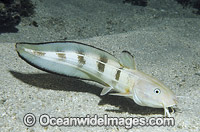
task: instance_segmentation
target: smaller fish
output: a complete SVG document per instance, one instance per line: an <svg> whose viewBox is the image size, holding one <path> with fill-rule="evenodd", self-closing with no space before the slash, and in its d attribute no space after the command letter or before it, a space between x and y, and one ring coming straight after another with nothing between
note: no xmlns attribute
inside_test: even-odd
<svg viewBox="0 0 200 132"><path fill-rule="evenodd" d="M16 43L16 49L20 57L27 62L33 66L45 71L58 74L85 79L93 81L100 83L104 87L100 95L104 95L113 90L117 91L119 93L111 93L111 95L122 96L133 99L136 104L142 106L146 106L156 108L164 108L164 115L170 117L170 114L168 108L171 107L171 108L177 104L176 96L172 91L161 82L153 77L142 72L137 70L135 64L134 57L127 51L123 51L121 57L118 59L112 55L105 51L95 47L78 42L70 41L66 41L64 42L58 42L36 43Z"/></svg>

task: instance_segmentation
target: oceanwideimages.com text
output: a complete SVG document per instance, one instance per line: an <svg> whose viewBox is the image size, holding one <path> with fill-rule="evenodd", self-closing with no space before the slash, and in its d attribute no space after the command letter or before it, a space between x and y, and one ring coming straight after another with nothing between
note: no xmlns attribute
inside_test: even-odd
<svg viewBox="0 0 200 132"><path fill-rule="evenodd" d="M89 114L84 117L52 117L47 114L41 114L38 120L36 120L35 114L29 113L25 115L23 121L25 125L30 127L35 125L36 121L37 121L38 121L40 125L45 127L48 126L63 126L67 127L74 126L115 126L125 127L127 129L131 129L132 127L139 126L173 126L175 125L175 121L173 117L164 118L162 117L153 117L146 119L148 118L142 117L111 117L106 114L102 116L99 116L96 114L92 116L90 115Z"/></svg>

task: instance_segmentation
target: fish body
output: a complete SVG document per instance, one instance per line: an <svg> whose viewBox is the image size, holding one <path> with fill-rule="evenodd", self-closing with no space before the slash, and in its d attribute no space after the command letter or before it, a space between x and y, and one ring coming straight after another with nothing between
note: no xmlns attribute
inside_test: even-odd
<svg viewBox="0 0 200 132"><path fill-rule="evenodd" d="M170 116L168 109L168 107L171 107L177 104L175 94L161 82L153 77L142 72L137 70L135 64L134 57L127 51L123 51L120 59L115 58L114 56L105 51L95 47L81 43L72 41L67 41L63 42L58 42L36 43L16 43L16 49L20 57L30 64L36 67L45 71L83 79L85 79L97 82L103 85L103 89L100 95L104 95L113 90L117 91L119 93L111 93L111 95L124 96L132 99L139 105L143 106L147 106L157 108L164 108L165 112L165 116Z"/></svg>

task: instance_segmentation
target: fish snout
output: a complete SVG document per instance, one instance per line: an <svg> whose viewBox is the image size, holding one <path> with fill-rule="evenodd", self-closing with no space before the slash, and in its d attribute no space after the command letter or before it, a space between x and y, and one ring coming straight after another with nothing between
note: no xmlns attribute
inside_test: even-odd
<svg viewBox="0 0 200 132"><path fill-rule="evenodd" d="M175 95L173 96L169 99L167 100L165 106L168 107L176 106L178 104L176 96Z"/></svg>

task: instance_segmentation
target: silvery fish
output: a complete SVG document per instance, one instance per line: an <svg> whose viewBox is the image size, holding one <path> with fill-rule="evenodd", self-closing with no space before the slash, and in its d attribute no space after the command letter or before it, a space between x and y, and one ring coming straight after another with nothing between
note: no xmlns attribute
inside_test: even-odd
<svg viewBox="0 0 200 132"><path fill-rule="evenodd" d="M142 72L137 70L135 64L134 57L127 51L123 51L119 60L112 55L105 51L95 47L78 42L70 41L66 41L64 42L57 42L35 43L16 43L16 49L20 57L30 64L36 67L45 71L83 79L85 79L97 82L103 85L103 89L100 95L104 95L113 90L119 93L111 93L111 95L124 96L133 99L135 103L141 106L146 106L156 108L164 108L164 115L170 117L169 106L171 108L177 104L176 96L172 91L161 82L153 77Z"/></svg>

